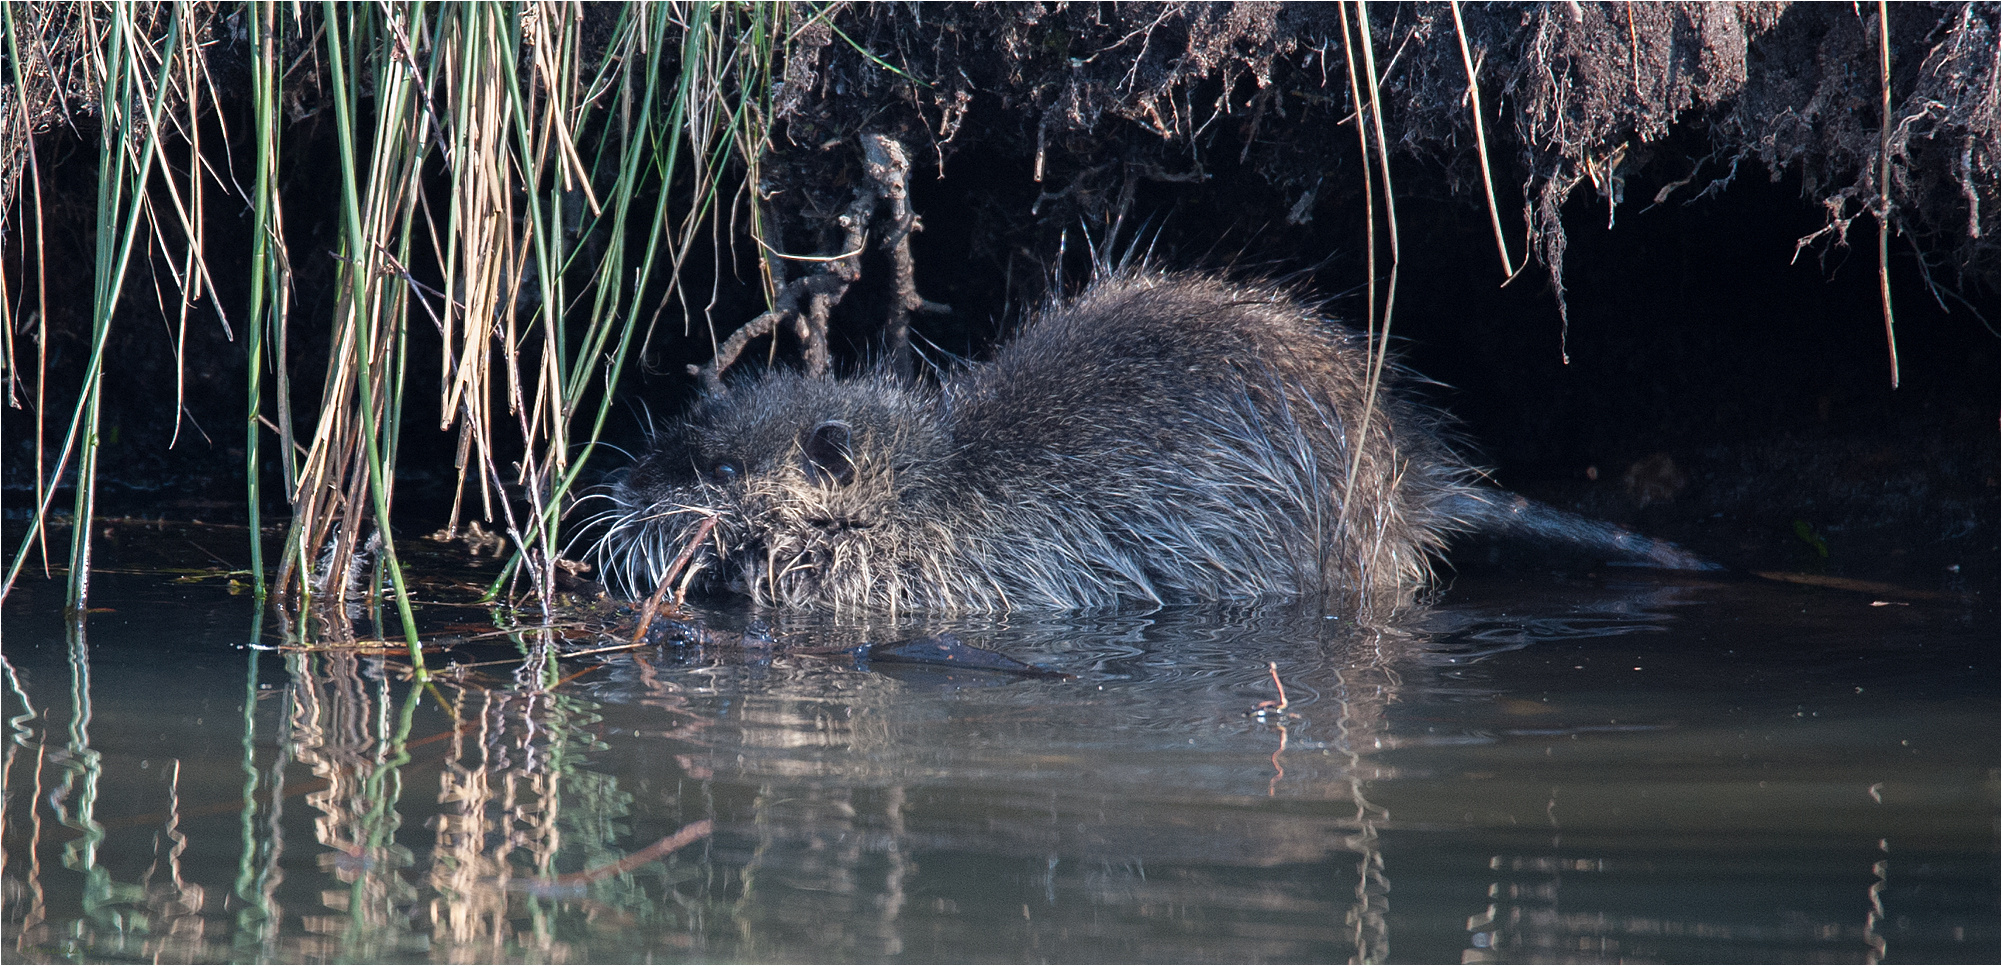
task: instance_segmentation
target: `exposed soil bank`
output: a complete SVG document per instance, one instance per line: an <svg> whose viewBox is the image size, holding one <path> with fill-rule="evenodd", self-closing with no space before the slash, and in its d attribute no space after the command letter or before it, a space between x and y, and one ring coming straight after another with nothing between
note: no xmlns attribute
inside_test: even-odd
<svg viewBox="0 0 2002 966"><path fill-rule="evenodd" d="M981 356L1061 274L1076 282L1099 250L1143 250L1162 265L1296 276L1358 324L1369 314L1366 188L1385 198L1374 118L1355 103L1373 71L1399 232L1395 337L1506 485L1670 537L1738 566L1802 568L1994 592L1997 549L1997 8L1992 4L1890 4L1887 45L1873 4L1463 4L1465 57L1450 4L1305 5L1201 4L854 6L800 27L772 101L773 140L756 191L782 252L832 256L846 251L842 217L869 183L863 136L890 136L909 152L914 290L954 313L913 315L914 344L931 356ZM149 284L128 284L124 389L109 403L106 469L156 509L236 494L243 346L208 323L187 330L185 424L173 451L174 325ZM41 241L57 306L51 366L87 340L93 149L88 118L75 129L38 119L48 229ZM763 311L754 244L730 233L719 273L692 270L687 338L675 309L626 391L661 415L695 392L684 366L709 360L712 340ZM302 312L325 311L336 272L324 254L339 210L326 195L330 120L305 97L287 130L289 180ZM872 246L831 319L837 366L879 351L895 278L891 257ZM408 529L429 530L421 483L450 477L434 412L413 414L405 438ZM1901 386L1892 391L1876 253L1879 215L1886 225ZM241 213L218 191L209 214L219 252L244 244ZM26 421L7 412L9 506L25 483ZM5 242L9 293L20 293L24 237L14 216ZM1486 192L1491 185L1514 282L1507 286ZM868 207L873 240L892 229L890 205ZM1380 301L1391 235L1374 233ZM243 280L219 278L217 300L241 305ZM1468 62L1479 78L1482 131L1468 97ZM639 438L637 413L614 433L628 445ZM211 56L231 56L226 30ZM799 351L782 335L777 358Z"/></svg>

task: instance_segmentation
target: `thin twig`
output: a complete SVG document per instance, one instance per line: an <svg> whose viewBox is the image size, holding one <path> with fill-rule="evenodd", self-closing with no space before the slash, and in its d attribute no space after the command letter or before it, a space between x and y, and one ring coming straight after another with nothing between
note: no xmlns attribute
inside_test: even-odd
<svg viewBox="0 0 2002 966"><path fill-rule="evenodd" d="M531 879L512 879L507 884L511 890L536 894L557 894L619 875L662 857L712 834L713 822L707 818L689 824L677 832L623 858L594 868L559 876Z"/></svg>
<svg viewBox="0 0 2002 966"><path fill-rule="evenodd" d="M1390 265L1385 292L1381 328L1374 325L1375 253L1374 208L1371 208L1370 239L1370 272L1372 323L1367 334L1372 341L1366 347L1370 354L1364 410L1351 445L1350 463L1344 484L1335 532L1345 533L1350 522L1355 483L1368 442L1383 370L1386 365L1390 328L1394 313L1399 266L1399 239L1393 187L1388 162L1388 143L1382 123L1382 112L1378 90L1381 78L1376 69L1366 7L1362 0L1356 0L1354 11L1357 30L1356 47L1360 47L1367 76L1371 123L1376 137L1375 157L1384 189L1384 213L1390 252ZM1352 50L1348 50L1351 87L1361 96ZM1358 136L1367 144L1359 116ZM1370 153L1365 145L1364 158L1366 166ZM1344 26L1345 50L1350 43Z"/></svg>
<svg viewBox="0 0 2002 966"><path fill-rule="evenodd" d="M1496 198L1484 125L1483 112L1475 65L1471 54L1468 37L1461 14L1460 0L1452 0L1451 7L1464 66L1467 76L1472 118L1476 134L1478 153L1483 174L1483 184L1495 239L1505 278L1512 278L1516 273L1506 243Z"/></svg>
<svg viewBox="0 0 2002 966"><path fill-rule="evenodd" d="M832 255L797 255L780 252L762 239L753 235L751 240L771 256L782 260L806 263L823 263L838 262L858 256L866 250L866 245L858 245L849 251Z"/></svg>
<svg viewBox="0 0 2002 966"><path fill-rule="evenodd" d="M1880 292L1889 359L1891 388L1899 388L1900 373L1895 332L1895 318L1889 279L1888 242L1892 204L1890 189L1891 96L1890 77L1891 59L1887 1L1878 0L1880 52L1880 155L1879 178L1880 203L1877 214L1879 228L1878 247Z"/></svg>
<svg viewBox="0 0 2002 966"><path fill-rule="evenodd" d="M707 517L698 525L677 556L664 571L657 588L643 606L631 644L636 645L641 643L674 580L682 568L687 565L697 547L705 541L719 518L713 515Z"/></svg>

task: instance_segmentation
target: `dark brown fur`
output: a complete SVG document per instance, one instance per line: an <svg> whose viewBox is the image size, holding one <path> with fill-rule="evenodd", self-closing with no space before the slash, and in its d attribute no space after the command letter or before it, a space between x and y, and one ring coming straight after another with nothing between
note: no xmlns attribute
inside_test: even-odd
<svg viewBox="0 0 2002 966"><path fill-rule="evenodd" d="M1070 301L1049 306L989 363L946 374L938 388L908 386L881 372L841 380L778 372L737 383L701 405L614 487L598 558L633 597L648 593L697 521L718 517L710 544L697 558L708 580L770 606L837 609L980 611L1274 596L1319 598L1332 609L1367 618L1408 606L1429 584L1432 560L1452 534L1473 529L1565 530L1559 538L1623 545L1618 552L1648 556L1666 546L1543 508L1522 518L1520 499L1476 485L1478 474L1446 444L1440 416L1399 396L1390 371L1372 403L1364 341L1279 288L1200 275L1113 272Z"/></svg>

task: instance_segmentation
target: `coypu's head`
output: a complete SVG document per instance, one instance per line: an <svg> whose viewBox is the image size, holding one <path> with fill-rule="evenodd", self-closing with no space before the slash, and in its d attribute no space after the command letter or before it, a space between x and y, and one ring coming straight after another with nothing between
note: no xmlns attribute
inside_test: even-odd
<svg viewBox="0 0 2002 966"><path fill-rule="evenodd" d="M703 541L690 552L695 587L745 594L761 605L893 609L908 601L904 566L921 502L928 502L939 465L949 450L938 393L912 389L883 374L838 380L778 372L736 383L657 433L647 454L608 490L614 507L600 517L609 524L594 553L612 587L634 598L646 597L693 539Z"/></svg>

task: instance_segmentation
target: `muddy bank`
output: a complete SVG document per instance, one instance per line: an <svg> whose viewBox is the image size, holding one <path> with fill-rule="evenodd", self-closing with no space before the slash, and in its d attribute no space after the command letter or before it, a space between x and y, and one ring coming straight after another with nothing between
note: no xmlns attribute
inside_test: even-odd
<svg viewBox="0 0 2002 966"><path fill-rule="evenodd" d="M1392 241L1380 205L1395 198L1401 278L1393 330L1409 364L1447 384L1436 391L1507 486L1694 544L1738 566L1886 576L1931 586L1992 587L1996 548L1996 10L1967 4L1892 5L1886 42L1873 7L1773 4L1575 4L1462 6L1443 4L1370 5L1366 21L1340 5L1015 5L927 9L923 18L871 6L806 28L775 105L778 127L760 182L787 252L845 253L852 236L835 224L872 185L858 137L890 134L911 151L911 199L924 229L910 239L916 292L960 311L911 319L918 345L976 359L1061 277L1075 285L1093 254L1137 248L1167 264L1303 277L1359 326L1369 315L1369 201L1375 201L1379 301ZM882 320L898 297L889 258L869 252L834 319L834 343L852 360L883 351ZM1899 389L1891 390L1881 266L1896 310ZM1389 169L1383 172L1367 78L1374 72ZM1481 92L1482 128L1467 93L1470 62ZM1875 257L1879 220L1889 227L1886 263Z"/></svg>
<svg viewBox="0 0 2002 966"><path fill-rule="evenodd" d="M935 363L982 356L1056 284L1077 284L1095 253L1140 251L1160 264L1294 278L1359 325L1383 310L1396 237L1394 339L1504 485L1662 533L1734 563L1956 580L1952 567L1994 568L1996 540L1997 8L1976 3L1871 5L1809 4L1245 4L1027 4L787 8L766 79L718 75L765 136L756 155L724 164L715 226L684 262L677 294L656 278L637 300L650 311L644 357L625 371L608 438L637 447L644 422L691 399L719 343L770 306L763 278L825 285L830 364L848 367L881 353L900 302L917 352ZM174 295L175 259L145 251L126 287L112 339L120 390L106 399L105 475L121 510L209 516L241 492L245 342L210 307L242 312L249 215L227 178L204 197L213 282L186 325ZM89 341L97 118L88 82L59 69L32 77L0 138L12 187L4 263L12 299L47 281L49 410L66 416ZM314 414L340 283L332 110L325 63L307 29L287 33L281 186L294 250L293 406ZM450 498L455 444L419 375L404 419L398 513L427 533ZM238 81L250 56L234 7L193 7L220 95L203 152L220 173L252 155ZM6 424L8 505L32 489L32 405L19 382ZM794 364L810 350L783 324L775 336L743 340L743 364ZM588 7L578 24L587 56L603 56L623 7ZM440 350L430 323L414 317L410 372L434 372ZM898 146L908 162L895 191L870 164L870 139ZM1891 390L1880 271L1896 309L1900 389ZM76 16L52 5L40 28L78 57ZM567 243L593 259L618 240L581 218ZM449 165L433 157L424 170L442 218ZM743 30L750 11L725 6L704 29ZM662 78L696 65L678 45L660 57ZM22 131L33 131L40 180L25 176ZM435 259L409 265L413 282L442 285ZM680 183L638 193L692 205Z"/></svg>

